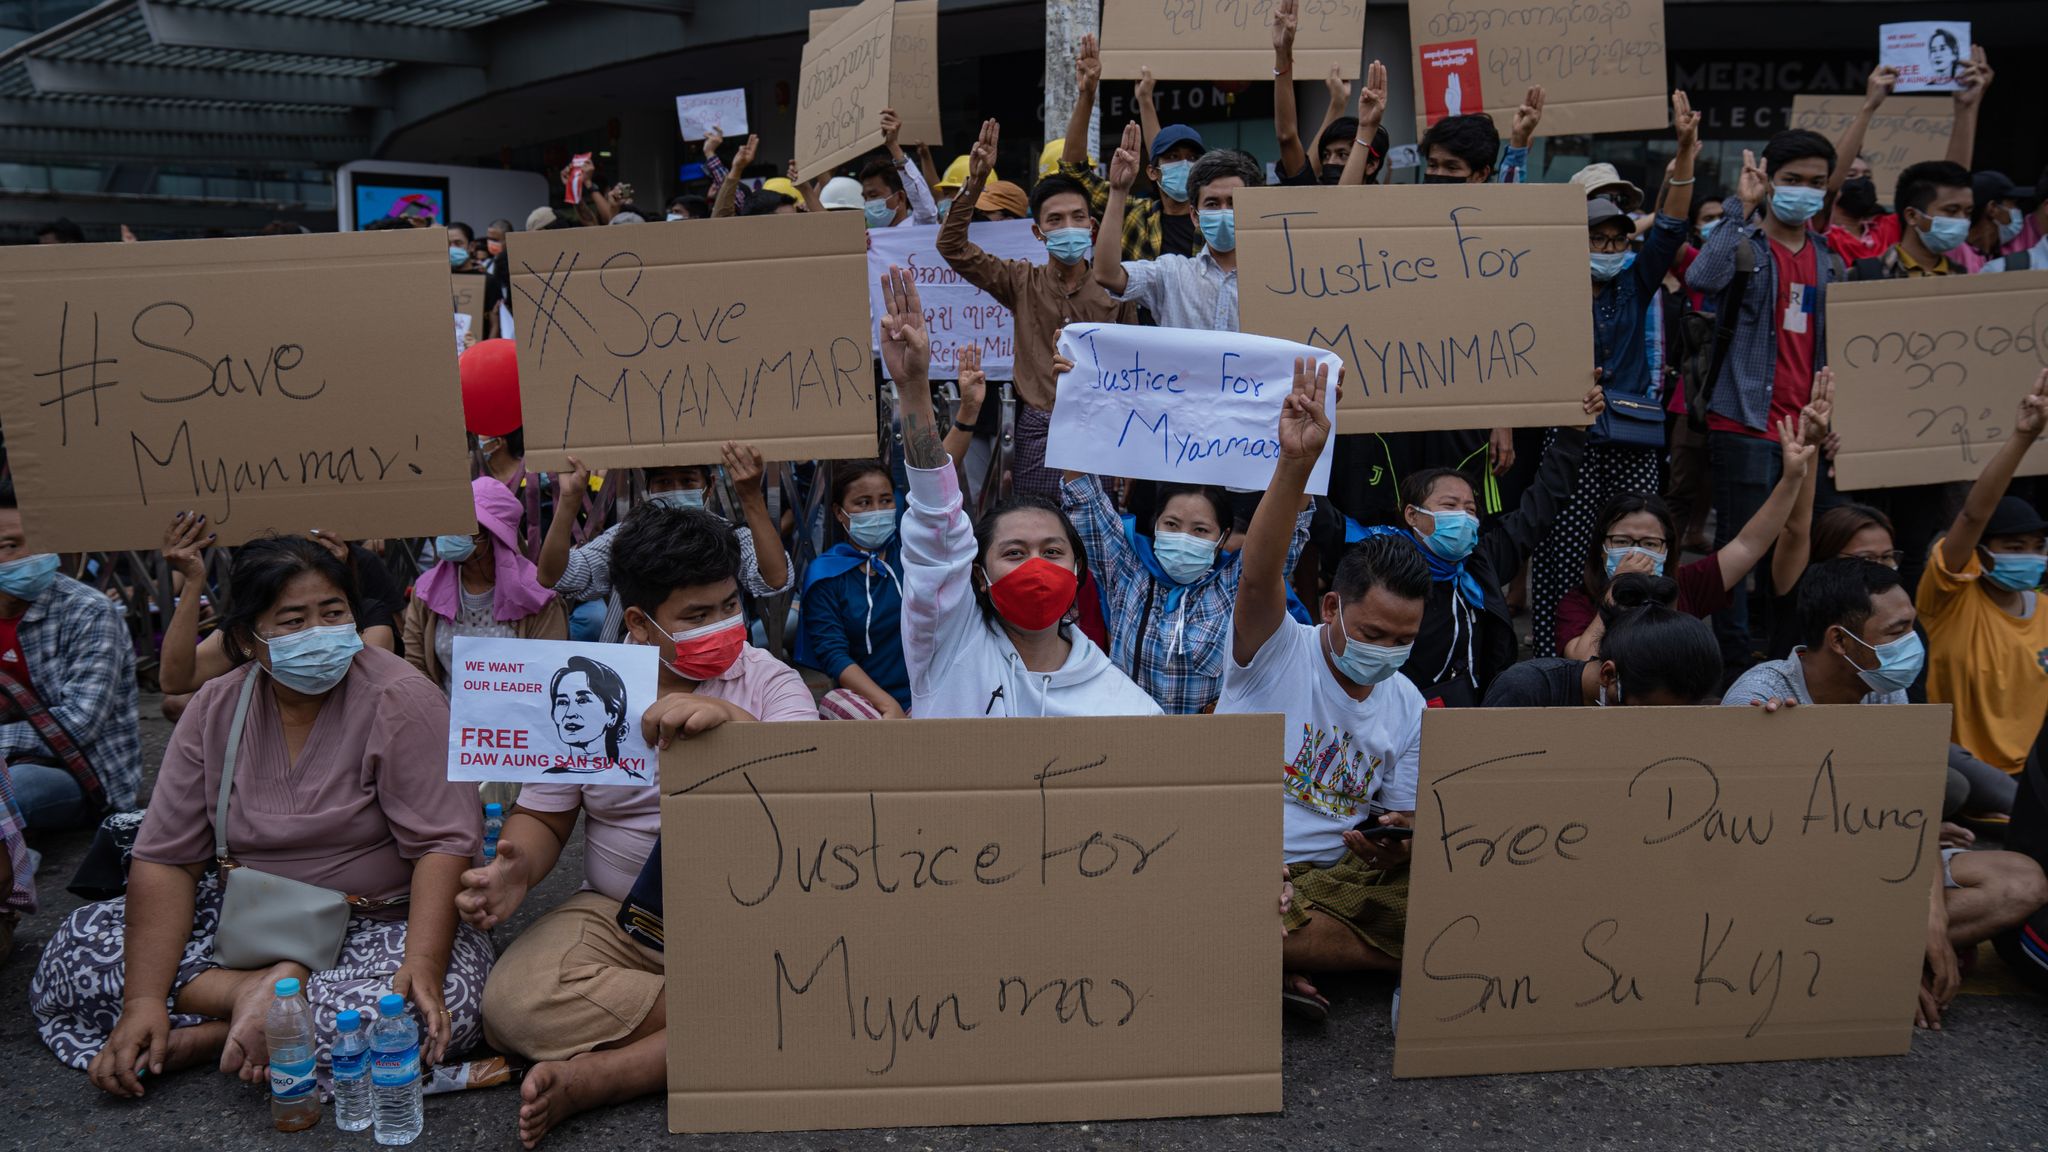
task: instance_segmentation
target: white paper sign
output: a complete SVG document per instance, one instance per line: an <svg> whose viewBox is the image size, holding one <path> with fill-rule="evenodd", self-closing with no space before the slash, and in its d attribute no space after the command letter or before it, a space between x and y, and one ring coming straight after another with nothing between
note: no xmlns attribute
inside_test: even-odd
<svg viewBox="0 0 2048 1152"><path fill-rule="evenodd" d="M1880 25L1880 63L1897 69L1899 76L1894 92L1955 92L1960 86L1961 68L1971 60L1971 27L1968 21L1921 21Z"/></svg>
<svg viewBox="0 0 2048 1152"><path fill-rule="evenodd" d="M454 640L447 778L459 781L505 781L591 785L651 786L658 783L657 752L642 739L641 718L658 693L658 652L651 646L456 636Z"/></svg>
<svg viewBox="0 0 2048 1152"><path fill-rule="evenodd" d="M703 140L709 129L716 128L721 135L730 138L744 137L749 131L744 88L680 95L675 99L683 140Z"/></svg>
<svg viewBox="0 0 2048 1152"><path fill-rule="evenodd" d="M466 346L466 339L470 332L472 318L466 313L458 311L453 314L454 318L456 345L456 351L459 356Z"/></svg>
<svg viewBox="0 0 2048 1152"><path fill-rule="evenodd" d="M901 227L869 230L869 290L875 345L879 349L880 281L892 264L913 274L925 312L932 352L931 378L944 380L957 377L956 348L969 342L981 345L983 374L991 381L1013 379L1014 334L1012 313L992 297L959 276L940 256L935 247L940 225ZM970 224L969 240L993 256L1043 264L1048 258L1043 242L1034 236L1029 219Z"/></svg>
<svg viewBox="0 0 2048 1152"><path fill-rule="evenodd" d="M1291 391L1294 360L1303 356L1330 366L1325 405L1334 425L1342 358L1330 351L1275 338L1239 333L1108 324L1072 324L1063 329L1058 348L1076 367L1060 379L1045 452L1047 467L1106 475L1262 490L1268 487L1279 454L1278 421L1283 403ZM1308 493L1327 493L1334 434L1310 474Z"/></svg>

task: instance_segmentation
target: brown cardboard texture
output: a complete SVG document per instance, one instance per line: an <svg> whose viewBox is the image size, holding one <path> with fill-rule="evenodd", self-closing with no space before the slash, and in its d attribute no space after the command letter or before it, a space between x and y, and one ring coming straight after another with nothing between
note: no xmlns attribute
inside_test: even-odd
<svg viewBox="0 0 2048 1152"><path fill-rule="evenodd" d="M469 317L469 331L479 341L485 338L485 311L484 306L486 277L476 273L451 273L453 312Z"/></svg>
<svg viewBox="0 0 2048 1152"><path fill-rule="evenodd" d="M1227 0L1104 0L1101 18L1101 58L1104 78L1137 80L1146 65L1159 80L1253 80L1269 83L1273 80L1272 4ZM1294 74L1299 80L1318 81L1335 65L1344 77L1360 77L1367 0L1322 0L1300 6L1294 50Z"/></svg>
<svg viewBox="0 0 2048 1152"><path fill-rule="evenodd" d="M895 11L888 107L894 107L903 124L898 141L907 148L919 143L936 148L942 140L938 86L938 0L898 0ZM850 7L813 9L810 14L810 38L815 39Z"/></svg>
<svg viewBox="0 0 2048 1152"><path fill-rule="evenodd" d="M1571 135L1664 128L1669 122L1664 0L1628 0L1624 3L1479 8L1453 0L1411 0L1408 9L1414 68L1418 135L1428 127L1432 108L1447 114L1489 113L1505 140L1529 87L1545 88L1545 106L1537 136ZM1468 68L1435 68L1444 52L1472 48Z"/></svg>
<svg viewBox="0 0 2048 1152"><path fill-rule="evenodd" d="M1951 709L1944 705L1800 707L1772 715L1752 708L1466 709L1425 712L1395 1074L1404 1077L1903 1054L1910 1044L1930 898L1942 882L1939 827Z"/></svg>
<svg viewBox="0 0 2048 1152"><path fill-rule="evenodd" d="M563 469L570 453L591 467L715 464L727 439L751 443L770 461L874 456L877 442L867 305L864 222L858 212L704 220L683 228L619 227L521 232L508 236L528 468Z"/></svg>
<svg viewBox="0 0 2048 1152"><path fill-rule="evenodd" d="M2048 358L2048 270L1981 276L1930 277L1830 285L1826 294L1828 358L1837 378L1834 424L1842 442L1835 463L1837 484L1843 491L1974 479L2013 429L2017 408ZM2048 444L2037 442L2020 464L2019 475L2048 474Z"/></svg>
<svg viewBox="0 0 2048 1152"><path fill-rule="evenodd" d="M1592 383L1593 363L1584 195L1571 185L1483 185L1388 186L1363 197L1343 188L1243 188L1236 193L1241 330L1332 349L1344 357L1347 368L1337 430L1343 433L1587 424L1582 401Z"/></svg>
<svg viewBox="0 0 2048 1152"><path fill-rule="evenodd" d="M1281 830L1274 772L1280 716L923 720L905 724L729 724L662 755L663 893L668 922L669 1128L675 1132L770 1131L1066 1121L1276 1111L1282 1107L1277 909Z"/></svg>
<svg viewBox="0 0 2048 1152"><path fill-rule="evenodd" d="M223 546L317 527L343 537L414 537L475 531L453 341L445 237L439 229L158 242L0 247L0 420L31 550L56 552L156 548L176 511L203 513Z"/></svg>
<svg viewBox="0 0 2048 1152"><path fill-rule="evenodd" d="M892 73L895 0L865 0L806 42L802 56L796 127L796 157L800 181L807 182L883 144L879 117L894 95Z"/></svg>
<svg viewBox="0 0 2048 1152"><path fill-rule="evenodd" d="M1867 127L1862 152L1873 168L1872 178L1881 202L1891 204L1898 176L1904 168L1918 162L1945 159L1953 124L1953 98L1945 96L1896 96L1886 99ZM1832 141L1841 139L1863 104L1861 95L1799 95L1793 98L1791 128L1814 130Z"/></svg>

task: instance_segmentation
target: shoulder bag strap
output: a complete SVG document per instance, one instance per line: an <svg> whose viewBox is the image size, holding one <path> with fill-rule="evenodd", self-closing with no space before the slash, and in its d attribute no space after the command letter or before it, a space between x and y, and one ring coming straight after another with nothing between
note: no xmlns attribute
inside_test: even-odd
<svg viewBox="0 0 2048 1152"><path fill-rule="evenodd" d="M231 727L223 760L221 782L219 788L214 820L216 861L225 865L230 860L226 836L233 777L247 714L261 667L252 661L248 667L231 723Z"/></svg>

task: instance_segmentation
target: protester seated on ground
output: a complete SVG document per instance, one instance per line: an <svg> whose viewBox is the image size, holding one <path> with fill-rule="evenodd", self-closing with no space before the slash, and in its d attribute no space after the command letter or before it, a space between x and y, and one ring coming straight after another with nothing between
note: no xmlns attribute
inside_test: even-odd
<svg viewBox="0 0 2048 1152"><path fill-rule="evenodd" d="M1595 519L1582 582L1560 600L1557 616L1558 649L1568 658L1587 659L1597 652L1602 625L1595 610L1613 577L1626 571L1670 575L1680 587L1678 610L1700 617L1710 616L1729 602L1729 593L1748 577L1784 529L1808 469L1815 466L1819 450L1802 439L1799 416L1787 416L1778 427L1782 468L1779 480L1755 515L1719 549L1689 563L1677 564L1677 528L1665 503L1655 495L1621 493L1610 499Z"/></svg>
<svg viewBox="0 0 2048 1152"><path fill-rule="evenodd" d="M1144 67L1134 96L1143 127L1140 135L1128 144L1133 156L1150 156L1146 174L1159 193L1158 198L1130 197L1119 221L1109 228L1110 235L1120 238L1120 257L1129 260L1152 260L1164 254L1191 256L1202 247L1189 180L1195 163L1207 150L1198 132L1185 125L1159 127L1150 68ZM1058 174L1079 182L1088 192L1092 214L1106 222L1111 186L1094 170L1092 117L1102 69L1096 37L1083 35L1076 59L1077 96L1065 133Z"/></svg>
<svg viewBox="0 0 2048 1152"><path fill-rule="evenodd" d="M34 913L38 907L35 885L37 859L26 845L26 821L14 794L6 765L0 762L0 963L4 963L11 955L15 930L22 915Z"/></svg>
<svg viewBox="0 0 2048 1152"><path fill-rule="evenodd" d="M554 494L549 488L547 477L540 474L530 474L525 467L523 427L500 436L476 436L473 441L478 473L493 477L503 484L519 503L523 517L515 537L517 550L530 556L537 550L544 530L543 522L550 513ZM423 567L434 559L430 554L421 557Z"/></svg>
<svg viewBox="0 0 2048 1152"><path fill-rule="evenodd" d="M221 626L233 670L202 687L170 739L132 855L126 897L79 907L58 927L30 983L30 999L42 1038L56 1056L111 1095L140 1097L143 1078L208 1062L253 1084L266 1077L265 1014L279 979L298 979L314 1009L319 1056L324 1063L338 1013L393 990L406 997L421 1020L423 1065L468 1048L479 1037L479 994L494 957L488 938L456 923L454 900L462 873L481 844L477 786L446 780L447 699L397 655L363 645L356 627L359 601L350 570L322 545L302 537L272 537L242 545L235 554ZM224 854L240 866L348 895L355 905L336 964L319 972L289 960L245 971L223 968L214 960L224 881L212 866L224 833ZM216 829L215 817L230 747L234 769L225 829Z"/></svg>
<svg viewBox="0 0 2048 1152"><path fill-rule="evenodd" d="M888 469L878 460L833 463L831 515L838 541L809 563L804 576L796 662L823 672L836 685L819 703L819 715L826 719L904 718L912 700L901 629L903 561L897 526L897 504Z"/></svg>
<svg viewBox="0 0 2048 1152"><path fill-rule="evenodd" d="M929 380L930 346L921 304L911 275L893 266L882 281L881 353L898 387L910 500L900 523L904 585L903 647L915 718L930 718L1160 714L1160 705L1115 667L1105 652L1076 627L1081 574L1087 570L1087 550L1071 520L1052 502L1028 495L1000 501L973 524L966 515L954 462L942 443L932 408Z"/></svg>
<svg viewBox="0 0 2048 1152"><path fill-rule="evenodd" d="M432 544L438 562L418 579L401 621L405 660L447 691L455 664L455 637L567 640L568 618L560 600L537 581L535 565L517 550L517 535L520 511L517 502L503 486L488 476L472 482L477 529L474 534L439 535Z"/></svg>
<svg viewBox="0 0 2048 1152"><path fill-rule="evenodd" d="M2019 789L2004 843L2009 850L2026 855L2048 870L2048 724L2044 724L2041 736L2037 737L2019 780ZM2048 994L2048 906L2042 906L2021 923L1994 938L1994 945L2010 969L2038 993Z"/></svg>
<svg viewBox="0 0 2048 1152"><path fill-rule="evenodd" d="M1783 660L1756 664L1736 680L1722 701L1725 706L1758 706L1769 712L1801 704L1905 704L1905 689L1918 675L1926 653L1914 628L1915 609L1895 570L1869 561L1844 556L1813 568L1802 583L1799 610L1807 644ZM1960 983L1957 950L1974 946L2017 925L2048 902L2048 878L2037 861L2019 852L1969 850L1974 835L1952 824L1942 826L1941 869L1935 873L1916 1025L1937 1028Z"/></svg>
<svg viewBox="0 0 2048 1152"><path fill-rule="evenodd" d="M1123 215L1137 170L1140 139L1137 124L1129 124L1110 166L1110 192L1098 231L1091 275L1112 299L1141 305L1164 327L1233 332L1239 330L1239 297L1236 254L1235 189L1264 185L1264 168L1247 153L1226 148L1206 153L1194 165L1187 181L1187 193L1194 205L1203 244L1193 257L1166 252L1154 259L1125 261L1122 255Z"/></svg>
<svg viewBox="0 0 2048 1152"><path fill-rule="evenodd" d="M2013 776L2020 772L2048 706L2048 613L2042 610L2038 592L2048 560L2048 521L2028 502L2005 493L2016 470L2048 424L2048 370L2044 370L2019 406L2012 432L1986 463L1955 522L1934 546L1915 596L1928 643L1927 696L1930 702L1953 704L1953 740L1980 759Z"/></svg>
<svg viewBox="0 0 2048 1152"><path fill-rule="evenodd" d="M506 823L493 862L463 874L458 906L466 923L485 931L505 922L554 867L575 829L579 811L586 813L583 889L537 919L509 944L483 993L486 1035L495 1048L535 1062L521 1089L519 1137L529 1149L561 1121L581 1110L661 1091L666 1084L664 957L620 928L619 910L644 870L659 870L660 790L652 780L646 785L525 784ZM656 647L660 655L660 696L636 722L657 748L732 721L816 720L816 705L798 673L747 641L739 584L740 546L731 526L701 509L650 503L633 509L609 544L610 579L624 605L626 642Z"/></svg>
<svg viewBox="0 0 2048 1152"><path fill-rule="evenodd" d="M1835 505L1812 518L1810 531L1803 531L1796 516L1788 523L1786 532L1782 534L1772 564L1773 626L1768 655L1780 659L1802 641L1803 629L1798 614L1798 596L1804 576L1813 567L1845 555L1900 569L1905 556L1897 546L1892 520L1883 510L1864 504L1851 502Z"/></svg>
<svg viewBox="0 0 2048 1152"><path fill-rule="evenodd" d="M1485 698L1484 707L1631 706L1690 706L1709 702L1721 684L1722 666L1718 645L1709 627L1701 620L1675 609L1680 587L1667 577L1628 572L1614 579L1600 610L1603 627L1599 651L1594 658L1540 657L1518 663L1496 678Z"/></svg>
<svg viewBox="0 0 2048 1152"><path fill-rule="evenodd" d="M178 511L167 524L161 553L175 580L180 582L175 608L165 625L159 649L158 686L163 695L161 709L166 719L177 721L199 686L232 670L223 634L216 629L201 641L198 632L208 590L205 551L216 536L204 514ZM394 652L397 648L397 621L405 606L405 595L380 557L364 547L316 530L307 534L349 568L359 591L361 611L356 620L364 645Z"/></svg>
<svg viewBox="0 0 2048 1152"><path fill-rule="evenodd" d="M555 517L538 555L537 579L569 602L605 599L607 608L598 640L605 643L621 642L625 612L610 575L610 550L620 525L614 525L582 545L573 547L577 518L589 489L590 472L573 456L569 456L570 471L556 474L555 486L559 494ZM772 597L792 588L795 572L765 498L761 479L768 466L751 446L728 440L722 448L726 472L745 522L735 527L716 515L713 520L733 528L741 551L740 582L746 592L756 597ZM707 465L649 467L643 474L649 503L678 508L705 509L713 473Z"/></svg>
<svg viewBox="0 0 2048 1152"><path fill-rule="evenodd" d="M104 594L61 573L59 555L29 551L11 477L0 477L0 762L7 765L15 795L31 831L90 827L108 811L133 807L141 782L135 655L120 609Z"/></svg>

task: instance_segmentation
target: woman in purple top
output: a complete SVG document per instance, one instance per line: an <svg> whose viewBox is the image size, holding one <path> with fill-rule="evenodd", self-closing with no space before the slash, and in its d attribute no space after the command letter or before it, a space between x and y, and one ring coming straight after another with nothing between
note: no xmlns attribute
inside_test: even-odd
<svg viewBox="0 0 2048 1152"><path fill-rule="evenodd" d="M300 979L316 1012L320 1061L325 1063L337 1011L370 1003L386 990L405 995L420 1019L424 1060L472 1045L480 1035L479 1004L493 954L488 938L458 922L452 897L481 842L476 785L448 782L442 767L449 713L439 688L394 654L361 645L354 626L359 601L349 570L311 539L287 537L254 541L236 554L222 629L235 669L201 688L172 734L134 850L127 897L84 906L67 918L42 956L30 990L40 1034L55 1054L110 1094L141 1096L140 1069L152 1075L209 1062L252 1083L266 1078L265 1011L278 979ZM239 864L360 898L336 967L315 973L289 961L256 972L221 968L213 956L223 888L213 870L215 801L237 704L247 678L257 676L239 745L227 822L227 850Z"/></svg>

